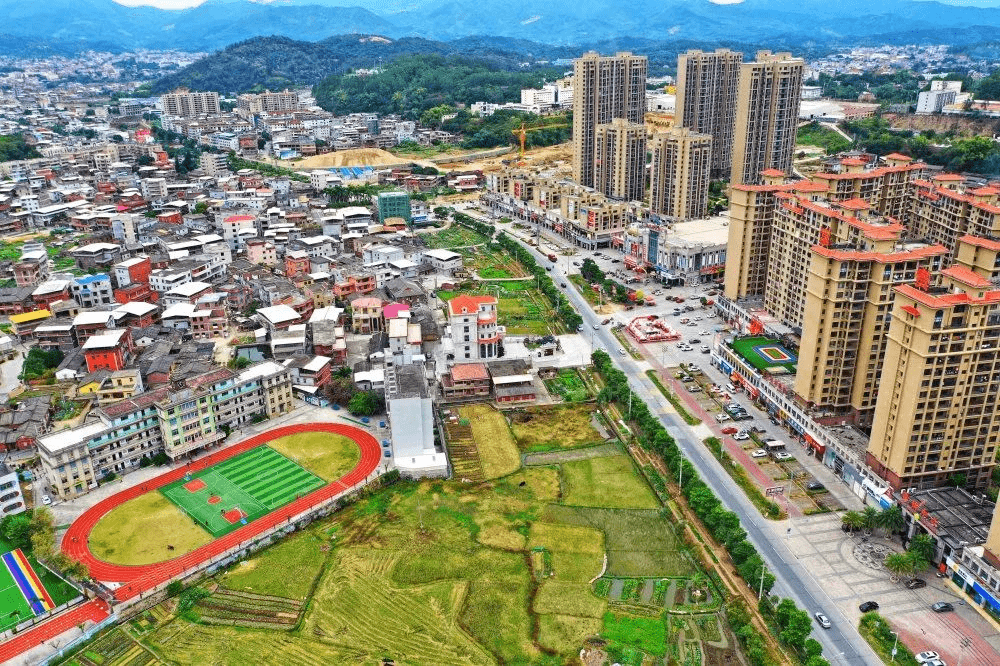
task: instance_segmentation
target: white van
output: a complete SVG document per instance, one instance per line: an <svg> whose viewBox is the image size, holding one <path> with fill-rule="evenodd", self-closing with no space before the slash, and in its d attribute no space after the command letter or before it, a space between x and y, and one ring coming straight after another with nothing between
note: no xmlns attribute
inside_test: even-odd
<svg viewBox="0 0 1000 666"><path fill-rule="evenodd" d="M732 383L728 383L726 386L726 390L731 393L739 390L737 386Z"/></svg>

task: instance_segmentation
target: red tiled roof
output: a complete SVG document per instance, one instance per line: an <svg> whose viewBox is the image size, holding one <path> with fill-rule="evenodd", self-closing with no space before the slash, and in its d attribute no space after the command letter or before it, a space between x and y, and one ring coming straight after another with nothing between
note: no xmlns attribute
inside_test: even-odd
<svg viewBox="0 0 1000 666"><path fill-rule="evenodd" d="M961 175L948 173L943 173L938 175L934 176L932 180L937 181L947 181L951 182L960 181L964 181L964 179Z"/></svg>
<svg viewBox="0 0 1000 666"><path fill-rule="evenodd" d="M456 365L452 369L451 374L453 381L465 381L486 380L490 377L485 365L481 363L465 363Z"/></svg>
<svg viewBox="0 0 1000 666"><path fill-rule="evenodd" d="M965 266L959 265L954 265L941 271L942 275L952 278L967 285L974 287L986 288L990 287L992 283L988 280Z"/></svg>
<svg viewBox="0 0 1000 666"><path fill-rule="evenodd" d="M897 153L891 153L883 157L887 160L898 160L910 162L914 160L911 157Z"/></svg>
<svg viewBox="0 0 1000 666"><path fill-rule="evenodd" d="M852 198L852 199L841 201L838 205L844 208L854 210L865 210L871 207L869 203L863 199L859 198Z"/></svg>
<svg viewBox="0 0 1000 666"><path fill-rule="evenodd" d="M835 259L841 261L872 261L878 263L893 263L919 260L934 256L948 254L948 249L941 245L935 245L916 248L906 251L890 253L868 252L856 250L848 250L831 248L818 245L813 245L812 250L821 256Z"/></svg>
<svg viewBox="0 0 1000 666"><path fill-rule="evenodd" d="M981 297L973 296L967 293L952 293L937 295L930 294L917 289L910 285L901 285L896 287L897 292L918 302L936 309L952 307L958 305L971 303L975 304L1000 303L1000 291L988 291Z"/></svg>
<svg viewBox="0 0 1000 666"><path fill-rule="evenodd" d="M996 251L1000 251L1000 242L968 234L958 238L959 242L973 245Z"/></svg>
<svg viewBox="0 0 1000 666"><path fill-rule="evenodd" d="M477 313L480 305L487 304L497 305L497 299L492 296L479 296L461 295L453 298L449 302L449 311L452 315L456 315L466 313Z"/></svg>
<svg viewBox="0 0 1000 666"><path fill-rule="evenodd" d="M1000 189L990 186L984 186L971 190L969 193L978 196L990 196L1000 194Z"/></svg>
<svg viewBox="0 0 1000 666"><path fill-rule="evenodd" d="M863 166L867 164L866 160L859 158L845 158L841 160L841 164L847 166Z"/></svg>
<svg viewBox="0 0 1000 666"><path fill-rule="evenodd" d="M909 305L904 305L901 309L906 312L914 316L920 316L920 310L913 306Z"/></svg>
<svg viewBox="0 0 1000 666"><path fill-rule="evenodd" d="M762 170L761 174L762 176L773 177L777 177L786 176L785 172L778 169L772 168Z"/></svg>

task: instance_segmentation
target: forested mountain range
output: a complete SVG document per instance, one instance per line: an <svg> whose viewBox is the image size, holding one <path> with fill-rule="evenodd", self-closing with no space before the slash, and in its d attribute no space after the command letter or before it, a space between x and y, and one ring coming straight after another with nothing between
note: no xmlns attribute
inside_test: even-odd
<svg viewBox="0 0 1000 666"><path fill-rule="evenodd" d="M632 0L620 3L603 0L393 0L285 0L278 2L243 0L208 0L196 7L180 10L125 6L109 0L4 0L4 32L30 41L111 45L123 49L146 48L175 48L193 51L217 49L255 36L282 35L313 42L336 34L359 33L446 40L475 35L489 35L573 46L623 37L706 42L731 41L807 45L936 43L965 44L993 40L1000 25L1000 8L955 6L932 0L837 0L796 0Z"/></svg>

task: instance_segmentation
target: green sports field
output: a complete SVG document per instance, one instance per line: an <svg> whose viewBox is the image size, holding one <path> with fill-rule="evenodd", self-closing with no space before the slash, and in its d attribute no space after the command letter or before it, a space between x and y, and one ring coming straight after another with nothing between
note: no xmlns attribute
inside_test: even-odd
<svg viewBox="0 0 1000 666"><path fill-rule="evenodd" d="M739 338L732 342L733 349L749 363L758 370L783 371L794 373L796 369L797 358L794 353L787 349L777 340L762 336Z"/></svg>
<svg viewBox="0 0 1000 666"><path fill-rule="evenodd" d="M0 632L5 631L11 627L34 616L34 614L7 568L0 562Z"/></svg>
<svg viewBox="0 0 1000 666"><path fill-rule="evenodd" d="M216 537L232 531L326 484L326 482L266 445L258 447L161 488L162 494L194 519L197 524Z"/></svg>

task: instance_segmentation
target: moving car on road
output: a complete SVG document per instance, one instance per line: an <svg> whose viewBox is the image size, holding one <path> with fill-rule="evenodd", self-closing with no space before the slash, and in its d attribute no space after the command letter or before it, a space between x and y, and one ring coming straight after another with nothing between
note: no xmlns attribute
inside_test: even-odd
<svg viewBox="0 0 1000 666"><path fill-rule="evenodd" d="M931 607L934 612L941 613L954 611L954 607L951 603L947 602L935 602Z"/></svg>
<svg viewBox="0 0 1000 666"><path fill-rule="evenodd" d="M821 612L816 612L814 615L819 625L824 629L828 629L832 626L830 620Z"/></svg>

